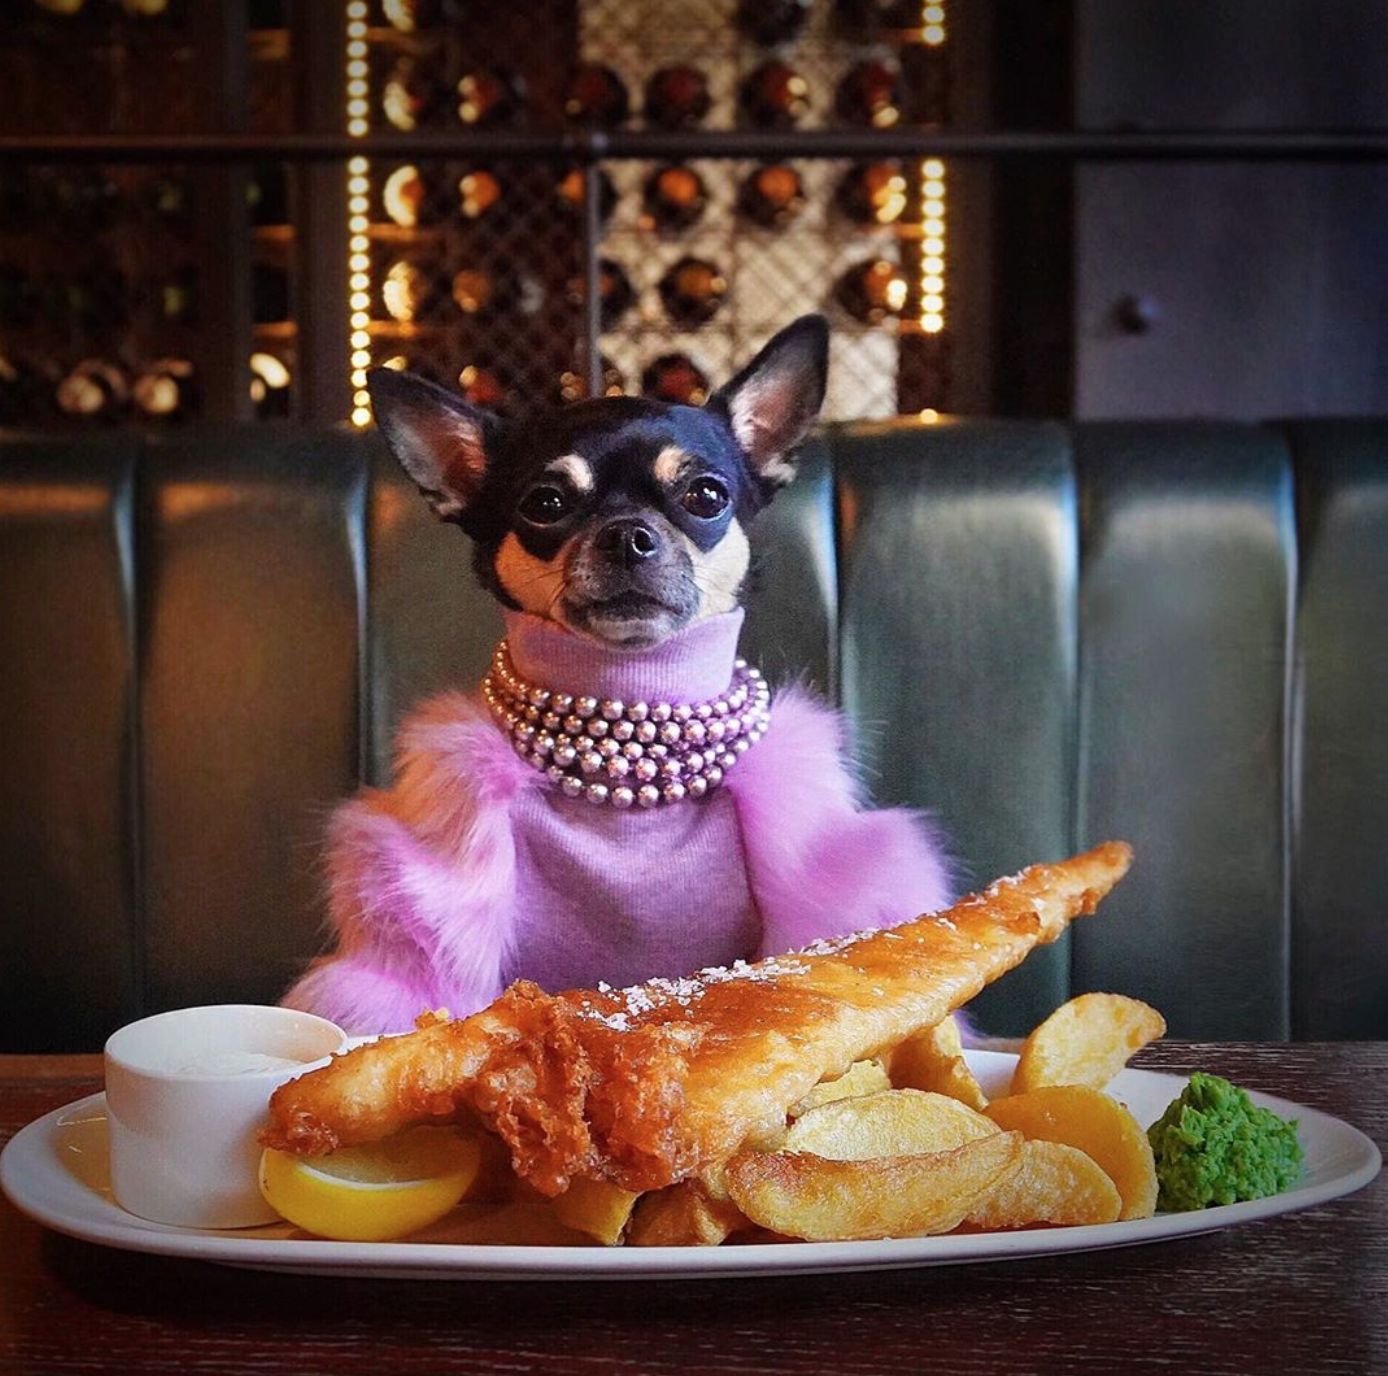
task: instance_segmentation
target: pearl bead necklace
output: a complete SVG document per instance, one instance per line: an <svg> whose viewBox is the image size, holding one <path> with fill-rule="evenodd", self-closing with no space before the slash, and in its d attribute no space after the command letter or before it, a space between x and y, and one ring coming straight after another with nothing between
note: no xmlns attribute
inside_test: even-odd
<svg viewBox="0 0 1388 1376"><path fill-rule="evenodd" d="M515 671L506 639L497 646L481 695L500 726L506 730L517 753L570 797L620 809L647 808L706 796L766 730L769 720L770 690L759 671L737 658L730 687L720 696L697 704L614 700L555 692L524 681Z"/></svg>

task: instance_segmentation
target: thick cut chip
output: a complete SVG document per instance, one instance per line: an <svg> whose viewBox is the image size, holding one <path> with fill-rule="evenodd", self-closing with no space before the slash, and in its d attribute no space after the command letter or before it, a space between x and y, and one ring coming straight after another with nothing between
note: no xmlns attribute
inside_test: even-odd
<svg viewBox="0 0 1388 1376"><path fill-rule="evenodd" d="M986 1105L987 1099L963 1056L961 1038L956 1021L952 1015L932 1027L898 1045L891 1053L889 1067L891 1083L898 1088L909 1088L948 1095L976 1110L982 1110Z"/></svg>
<svg viewBox="0 0 1388 1376"><path fill-rule="evenodd" d="M717 1198L701 1180L689 1179L642 1197L627 1230L627 1244L634 1246L673 1246L718 1245L731 1235L750 1227L749 1221L729 1198Z"/></svg>
<svg viewBox="0 0 1388 1376"><path fill-rule="evenodd" d="M949 1096L904 1088L830 1102L802 1115L789 1129L779 1148L784 1151L809 1152L828 1159L851 1160L944 1152L998 1131L992 1121Z"/></svg>
<svg viewBox="0 0 1388 1376"><path fill-rule="evenodd" d="M977 1202L1019 1167L1025 1142L1019 1133L998 1132L943 1153L838 1161L803 1152L745 1153L730 1160L726 1178L733 1199L748 1219L781 1235L819 1241L850 1240L931 1235L949 1231L962 1223Z"/></svg>
<svg viewBox="0 0 1388 1376"><path fill-rule="evenodd" d="M813 1109L834 1101L862 1096L891 1088L891 1083L881 1063L875 1060L854 1062L847 1072L835 1079L823 1081L788 1111L788 1116L794 1119Z"/></svg>
<svg viewBox="0 0 1388 1376"><path fill-rule="evenodd" d="M1069 1000L1038 1025L1025 1041L1010 1085L1014 1095L1049 1086L1078 1084L1102 1090L1137 1050L1166 1034L1166 1022L1157 1010L1138 1000L1117 994L1089 993Z"/></svg>
<svg viewBox="0 0 1388 1376"><path fill-rule="evenodd" d="M1112 1180L1122 1200L1119 1219L1148 1218L1155 1213L1157 1182L1153 1152L1146 1133L1127 1109L1101 1091L1079 1085L1047 1087L992 1101L985 1112L1003 1131L1018 1131L1029 1139L1064 1143L1087 1153Z"/></svg>
<svg viewBox="0 0 1388 1376"><path fill-rule="evenodd" d="M1025 1145L1019 1169L987 1194L969 1213L966 1224L981 1230L1009 1229L1043 1224L1069 1226L1113 1222L1119 1217L1123 1202L1111 1178L1083 1151L1056 1141L1028 1140Z"/></svg>
<svg viewBox="0 0 1388 1376"><path fill-rule="evenodd" d="M552 1199L552 1207L557 1217L564 1226L586 1234L607 1246L615 1246L620 1240L640 1195L606 1182L575 1178L564 1193Z"/></svg>

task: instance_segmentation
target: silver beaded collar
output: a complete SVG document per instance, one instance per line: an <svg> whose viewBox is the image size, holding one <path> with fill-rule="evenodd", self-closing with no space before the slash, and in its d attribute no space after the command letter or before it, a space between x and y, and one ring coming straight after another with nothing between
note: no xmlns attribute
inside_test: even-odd
<svg viewBox="0 0 1388 1376"><path fill-rule="evenodd" d="M516 753L558 785L566 796L620 809L649 808L709 794L765 731L769 721L770 690L759 671L737 658L730 687L718 697L700 703L633 702L559 693L525 682L515 671L506 639L496 649L481 692L493 716L508 733Z"/></svg>

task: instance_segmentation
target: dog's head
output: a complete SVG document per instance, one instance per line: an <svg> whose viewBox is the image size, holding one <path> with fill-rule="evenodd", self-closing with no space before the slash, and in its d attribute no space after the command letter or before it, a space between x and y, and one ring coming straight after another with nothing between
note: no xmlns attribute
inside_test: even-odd
<svg viewBox="0 0 1388 1376"><path fill-rule="evenodd" d="M750 558L746 528L751 519L794 474L798 448L823 403L827 372L828 336L825 318L811 314L785 328L702 408L626 398L586 401L516 422L504 422L431 383L406 373L376 369L368 377L376 420L397 458L441 519L456 523L474 539L477 576L508 606L532 612L596 640L630 648L649 647L696 620L734 609Z"/></svg>

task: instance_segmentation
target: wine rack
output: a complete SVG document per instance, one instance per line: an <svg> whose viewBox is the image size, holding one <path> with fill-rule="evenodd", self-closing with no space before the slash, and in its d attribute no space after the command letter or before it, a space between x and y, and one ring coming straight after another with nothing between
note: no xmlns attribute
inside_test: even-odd
<svg viewBox="0 0 1388 1376"><path fill-rule="evenodd" d="M942 125L950 118L945 4L918 0L524 0L483 8L456 0L349 0L341 7L286 0L211 5L174 0L16 0L0 23L0 80L19 90L17 131L48 134L118 129L272 135L345 130L359 154L331 164L217 159L189 166L0 167L0 425L281 418L370 423L363 376L370 366L409 367L503 412L588 394L597 367L602 390L698 401L796 313L824 309L834 322L829 418L870 417L949 406L951 317L946 308L945 168L936 161L847 160L824 132ZM33 178L107 178L121 209L75 248L35 230ZM58 68L93 94L60 117L27 55L35 46L62 54ZM65 315L35 307L60 262L76 279ZM775 135L762 157L732 156L724 136L751 129ZM658 156L641 152L641 133L677 132L681 147ZM90 413L74 412L59 399L67 391L93 400ZM633 134L620 157L603 146L602 134ZM408 155L385 151L391 135L413 136ZM102 202L77 179L67 198Z"/></svg>
<svg viewBox="0 0 1388 1376"><path fill-rule="evenodd" d="M724 377L791 316L823 308L835 319L834 358L827 416L880 416L946 405L943 168L882 164L877 195L842 195L843 184L869 167L816 153L814 131L846 124L875 127L944 118L944 6L797 0L588 0L527 6L530 41L447 4L381 3L370 20L370 126L373 131L426 132L464 123L556 133L575 127L676 129L695 136L748 126L782 130L785 154L767 162L695 156L681 160L605 159L597 171L604 194L596 244L604 281L617 283L622 300L604 303L598 340L606 389L649 390L675 396L670 359L691 398ZM370 362L410 367L447 382L475 365L480 345L468 312L433 311L430 322L403 330L378 318L385 274L413 261L440 280L434 297L445 297L448 270L509 262L529 282L528 306L501 319L487 349L488 393L498 384L512 407L552 398L555 377L583 378L582 225L543 181L579 173L551 166L527 184L516 180L484 215L447 206L459 166L418 159L384 165L379 179L416 178L426 189L432 227L371 226L372 245L391 244L390 265L374 254ZM710 295L705 308L681 307L671 283L681 269ZM753 179L769 171L784 200L769 205ZM469 85L497 93L492 103L469 101ZM477 168L505 183L522 169ZM920 210L933 205L931 233Z"/></svg>
<svg viewBox="0 0 1388 1376"><path fill-rule="evenodd" d="M280 163L193 165L65 161L57 164L5 163L0 173L0 424L35 427L165 425L200 419L247 419L291 414L297 345L293 172ZM6 93L0 132L38 137L199 132L279 135L293 128L295 58L283 2L209 6L197 0L11 0L0 11L0 86Z"/></svg>

